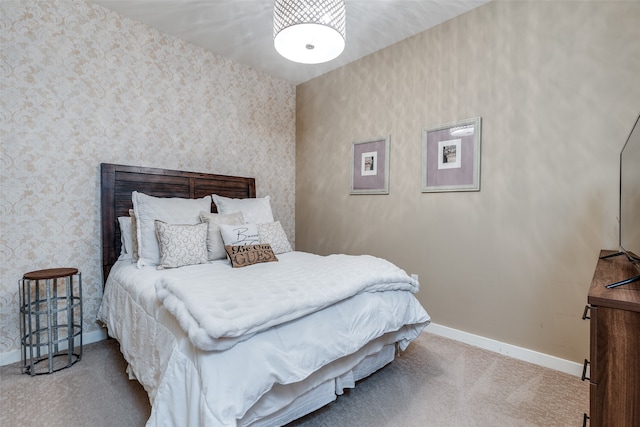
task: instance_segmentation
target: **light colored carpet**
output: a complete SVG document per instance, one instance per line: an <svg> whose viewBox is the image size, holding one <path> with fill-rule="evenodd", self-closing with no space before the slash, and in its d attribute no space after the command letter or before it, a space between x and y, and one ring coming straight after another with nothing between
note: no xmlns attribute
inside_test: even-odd
<svg viewBox="0 0 640 427"><path fill-rule="evenodd" d="M51 374L34 376L21 374L20 363L0 367L0 426L47 427L58 427L143 426L150 415L150 405L145 391L137 381L130 381L125 371L127 365L119 350L119 344L114 340L106 340L100 342L84 346L82 359L71 367Z"/></svg>
<svg viewBox="0 0 640 427"><path fill-rule="evenodd" d="M576 377L504 356L424 332L398 359L374 375L362 381L345 396L339 397L333 404L291 424L298 427L361 426L373 427L406 426L465 427L470 426L505 427L528 426L581 426L584 412L588 413L589 399L589 385Z"/></svg>
<svg viewBox="0 0 640 427"><path fill-rule="evenodd" d="M365 380L329 405L293 423L289 427L325 427L348 426L384 427L395 426L449 426L454 427L477 426L581 426L583 413L588 411L588 384L575 377L503 356L424 332L397 360ZM85 346L82 360L72 367L53 374L34 377L20 374L19 364L0 367L0 426L143 426L150 413L150 408L146 394L138 383L127 379L125 363L113 339Z"/></svg>

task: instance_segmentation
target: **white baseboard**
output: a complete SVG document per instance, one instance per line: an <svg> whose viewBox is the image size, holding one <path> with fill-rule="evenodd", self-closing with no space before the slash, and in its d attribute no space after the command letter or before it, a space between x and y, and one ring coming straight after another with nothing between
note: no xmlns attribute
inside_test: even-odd
<svg viewBox="0 0 640 427"><path fill-rule="evenodd" d="M4 353L0 353L0 366L3 366L15 363L21 361L21 350L19 349ZM83 345L85 345L100 341L107 338L106 328L105 330L104 328L99 330L88 333L82 335Z"/></svg>
<svg viewBox="0 0 640 427"><path fill-rule="evenodd" d="M458 330L437 324L432 323L424 330L437 335L455 340L527 362L576 376L581 377L582 373L583 365L575 362L570 361L553 356L498 341Z"/></svg>

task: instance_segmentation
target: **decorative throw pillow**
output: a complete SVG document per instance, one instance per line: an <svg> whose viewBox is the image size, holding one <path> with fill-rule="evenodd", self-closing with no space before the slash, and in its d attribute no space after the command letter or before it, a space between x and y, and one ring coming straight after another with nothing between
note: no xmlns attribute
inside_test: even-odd
<svg viewBox="0 0 640 427"><path fill-rule="evenodd" d="M292 251L291 246L280 222L276 221L270 223L258 224L258 230L261 243L266 243L270 244L275 254L278 254Z"/></svg>
<svg viewBox="0 0 640 427"><path fill-rule="evenodd" d="M120 253L119 260L126 259L130 259L132 256L132 226L131 217L118 217L118 221L120 229L121 237L121 249Z"/></svg>
<svg viewBox="0 0 640 427"><path fill-rule="evenodd" d="M207 240L207 223L201 223L193 225L183 224L170 224L156 219L155 224L157 239L159 244L160 256L160 261L156 269L175 268L189 265L202 264L208 262L206 242Z"/></svg>
<svg viewBox="0 0 640 427"><path fill-rule="evenodd" d="M134 210L130 208L129 213L131 220L132 245L132 250L131 254L133 262L137 262L139 258L138 247L137 227L137 223Z"/></svg>
<svg viewBox="0 0 640 427"><path fill-rule="evenodd" d="M204 211L200 213L200 220L208 225L207 245L208 257L209 260L214 260L227 258L219 226L221 224L236 225L240 225L244 223L244 219L242 213L238 212L230 214L223 214L209 213Z"/></svg>
<svg viewBox="0 0 640 427"><path fill-rule="evenodd" d="M223 214L228 214L236 212L242 212L245 221L251 223L266 223L274 221L273 215L270 203L270 197L268 196L261 198L251 198L239 199L223 197L213 193L212 197L217 209L218 213Z"/></svg>
<svg viewBox="0 0 640 427"><path fill-rule="evenodd" d="M137 223L138 252L139 256L138 266L147 265L157 265L160 261L160 253L155 231L155 219L171 224L195 224L200 223L199 213L203 211L210 212L211 206L211 197L209 196L199 199L171 198L153 197L134 191L132 195L133 206Z"/></svg>
<svg viewBox="0 0 640 427"><path fill-rule="evenodd" d="M219 224L219 227L225 247L228 246L240 246L260 244L260 237L258 233L257 225L252 223L251 223L237 225Z"/></svg>
<svg viewBox="0 0 640 427"><path fill-rule="evenodd" d="M258 263L267 262L273 262L278 260L269 244L258 244L256 245L232 246L225 246L225 249L234 268L242 267Z"/></svg>

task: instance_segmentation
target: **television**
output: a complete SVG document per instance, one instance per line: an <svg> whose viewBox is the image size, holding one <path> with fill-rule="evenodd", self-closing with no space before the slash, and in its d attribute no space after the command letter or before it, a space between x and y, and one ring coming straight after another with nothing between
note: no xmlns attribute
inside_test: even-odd
<svg viewBox="0 0 640 427"><path fill-rule="evenodd" d="M640 280L640 114L634 124L620 154L620 188L619 211L619 252L609 256L625 256L637 268L639 275L608 285L607 288L613 288Z"/></svg>

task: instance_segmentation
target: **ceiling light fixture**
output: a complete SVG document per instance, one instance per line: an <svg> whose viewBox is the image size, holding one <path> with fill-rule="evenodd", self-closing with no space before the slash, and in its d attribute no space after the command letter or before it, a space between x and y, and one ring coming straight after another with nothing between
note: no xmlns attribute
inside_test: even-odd
<svg viewBox="0 0 640 427"><path fill-rule="evenodd" d="M344 0L275 0L274 7L274 45L277 52L284 57L295 62L307 64L316 64L329 61L339 56L344 49L346 36L345 31L346 10Z"/></svg>

